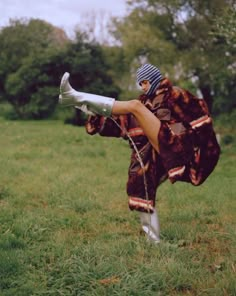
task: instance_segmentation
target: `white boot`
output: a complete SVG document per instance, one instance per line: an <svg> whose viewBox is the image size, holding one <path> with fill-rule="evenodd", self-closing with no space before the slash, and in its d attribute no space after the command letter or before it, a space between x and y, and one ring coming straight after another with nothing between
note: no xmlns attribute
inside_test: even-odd
<svg viewBox="0 0 236 296"><path fill-rule="evenodd" d="M148 238L148 239L157 244L158 243L160 243L160 228L158 215L156 209L154 209L153 213L149 213L143 212L140 213L141 225L142 223L142 228L146 234Z"/></svg>
<svg viewBox="0 0 236 296"><path fill-rule="evenodd" d="M107 117L111 115L113 105L115 101L115 99L113 98L96 95L88 93L80 92L77 91L72 88L69 82L69 78L70 74L66 72L63 76L61 81L60 88L59 103L66 106L74 106L82 110L83 112L83 108L93 113Z"/></svg>

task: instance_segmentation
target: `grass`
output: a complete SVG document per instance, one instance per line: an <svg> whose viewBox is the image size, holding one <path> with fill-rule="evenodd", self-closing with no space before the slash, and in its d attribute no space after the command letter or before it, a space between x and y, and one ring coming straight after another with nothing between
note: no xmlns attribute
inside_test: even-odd
<svg viewBox="0 0 236 296"><path fill-rule="evenodd" d="M236 151L232 143L224 146L220 161L214 172L202 186L196 187L182 183L171 185L168 181L161 186L157 195L161 226L162 243L156 247L148 243L141 233L138 213L128 211L125 187L130 153L127 143L119 139L110 139L97 136L87 136L83 128L64 125L61 121L23 122L0 119L1 134L0 173L0 296L54 295L79 295L83 296L108 295L130 295L134 296L165 295L236 295L235 219L236 165L235 167Z"/></svg>

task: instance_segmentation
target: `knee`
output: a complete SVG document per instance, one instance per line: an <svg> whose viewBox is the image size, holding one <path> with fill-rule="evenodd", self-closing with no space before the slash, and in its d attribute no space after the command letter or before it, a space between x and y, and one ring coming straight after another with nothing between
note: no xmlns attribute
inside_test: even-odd
<svg viewBox="0 0 236 296"><path fill-rule="evenodd" d="M131 100L130 103L130 107L133 113L137 112L145 106L138 100Z"/></svg>

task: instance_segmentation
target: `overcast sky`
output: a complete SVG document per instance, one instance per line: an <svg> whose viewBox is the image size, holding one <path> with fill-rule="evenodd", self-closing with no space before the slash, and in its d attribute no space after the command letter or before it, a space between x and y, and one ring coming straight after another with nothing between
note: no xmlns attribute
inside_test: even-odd
<svg viewBox="0 0 236 296"><path fill-rule="evenodd" d="M79 25L81 22L85 23L86 15L91 19L91 15L96 14L98 15L101 21L103 15L107 20L110 16L121 17L125 15L126 8L125 4L126 0L56 0L0 0L0 27L3 27L9 24L9 18L38 18L46 21L65 30L70 37L75 27Z"/></svg>

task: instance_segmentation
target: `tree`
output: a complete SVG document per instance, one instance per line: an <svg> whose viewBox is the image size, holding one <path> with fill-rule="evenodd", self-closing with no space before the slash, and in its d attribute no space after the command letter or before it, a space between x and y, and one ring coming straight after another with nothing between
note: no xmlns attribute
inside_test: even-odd
<svg viewBox="0 0 236 296"><path fill-rule="evenodd" d="M41 119L48 118L54 111L58 102L58 94L59 90L58 87L61 74L63 71L63 52L52 49L36 55L30 55L24 59L23 65L16 71L8 75L6 80L5 87L7 98L14 108L15 116L22 119Z"/></svg>
<svg viewBox="0 0 236 296"><path fill-rule="evenodd" d="M58 50L63 48L68 40L65 33L61 30L44 21L36 19L30 20L11 20L10 25L2 29L0 33L0 41L1 45L0 58L0 96L1 100L5 100L11 103L15 112L15 116L22 118L43 118L52 112L52 110L56 106L51 101L46 101L53 92L52 84L45 79L45 73L41 73L42 70L41 65L49 64L48 57L52 57L54 52L58 54ZM43 75L45 81L43 82Z"/></svg>
<svg viewBox="0 0 236 296"><path fill-rule="evenodd" d="M232 63L232 56L228 56L223 45L215 40L211 34L215 26L214 19L224 13L234 2L229 0L222 1L220 0L211 1L189 0L173 0L169 1L161 0L129 0L131 12L125 19L115 23L117 30L116 35L120 40L131 65L138 62L149 61L159 66L164 74L170 75L174 82L179 82L184 86L186 85L191 88L199 89L207 102L210 110L212 110L213 96L218 98L225 96L225 89L228 88L226 80L230 74L227 73L223 74L221 69L228 69ZM218 74L220 71L223 75L220 86L215 82L219 80Z"/></svg>
<svg viewBox="0 0 236 296"><path fill-rule="evenodd" d="M58 86L63 66L63 53L69 41L64 31L44 21L36 19L26 20L11 20L10 25L2 29L0 36L1 49L0 54L0 97L4 100L8 101L13 107L15 112L14 117L21 118L30 118L39 119L47 117L54 111L57 103ZM58 66L61 70L59 75Z"/></svg>
<svg viewBox="0 0 236 296"><path fill-rule="evenodd" d="M215 28L212 33L212 34L218 41L220 40L224 41L224 44L227 49L228 50L234 54L235 54L236 50L236 3L235 5L227 8L224 12L224 14L222 14L216 17L214 21Z"/></svg>
<svg viewBox="0 0 236 296"><path fill-rule="evenodd" d="M8 75L14 72L24 63L24 59L30 55L35 55L48 49L52 47L62 47L68 39L63 31L44 21L36 19L26 20L22 19L20 20L11 20L9 26L3 28L0 32L0 42L1 46L0 57L0 95L3 95L5 87L5 81Z"/></svg>
<svg viewBox="0 0 236 296"><path fill-rule="evenodd" d="M117 98L119 94L120 90L114 83L111 75L109 75L110 71L110 66L105 57L103 50L101 46L95 42L86 42L86 35L78 31L75 40L68 45L66 55L64 61L65 69L71 73L71 83L81 90L81 91L90 92L102 95L112 96Z"/></svg>
<svg viewBox="0 0 236 296"><path fill-rule="evenodd" d="M223 111L231 112L232 110L236 108L236 102L234 98L236 97L236 64L235 60L236 52L236 4L224 10L222 14L217 16L214 20L214 27L211 33L212 37L216 44L220 44L225 54L225 60L227 60L227 65L221 69L221 71L216 72L214 76L215 80L216 98L214 104L216 113L221 113L223 109ZM224 96L221 95L224 94Z"/></svg>
<svg viewBox="0 0 236 296"><path fill-rule="evenodd" d="M92 42L88 42L87 34L77 31L75 41L68 40L61 30L39 20L32 20L28 22L23 22L19 21L13 22L11 27L5 28L0 34L0 38L3 42L3 49L0 53L0 62L2 67L0 72L1 90L6 100L11 103L15 111L15 115L19 118L25 118L41 119L49 117L53 112L57 104L58 98L60 80L64 72L67 71L71 73L71 83L81 90L88 92L115 97L118 97L120 90L114 83L112 78L109 74L109 66L100 45Z"/></svg>
<svg viewBox="0 0 236 296"><path fill-rule="evenodd" d="M165 39L162 31L156 21L156 15L152 11L148 11L144 8L135 8L128 16L123 19L115 20L114 24L116 28L114 32L115 37L121 42L124 53L124 62L128 65L131 70L131 77L127 80L129 84L135 87L133 82L135 78L135 71L140 64L148 61L157 65L162 65L163 72L171 72L172 67L170 67L172 60L171 58L175 49L174 44Z"/></svg>
<svg viewBox="0 0 236 296"><path fill-rule="evenodd" d="M65 57L64 58L64 70L71 74L70 79L71 84L79 91L87 92L111 97L118 98L120 93L120 89L118 85L114 81L111 67L108 61L102 46L95 42L88 41L86 34L81 32L77 31L75 40L68 45ZM80 112L76 112L76 116L71 120L76 123L81 123L80 116L81 116Z"/></svg>
<svg viewBox="0 0 236 296"><path fill-rule="evenodd" d="M137 90L132 88L133 84L134 83L130 83L130 71L129 73L130 66L124 51L122 47L115 45L112 46L102 45L102 49L104 57L104 59L109 66L108 73L116 85L120 88L121 92L119 95L119 99L122 100L127 100L133 97L137 96Z"/></svg>

